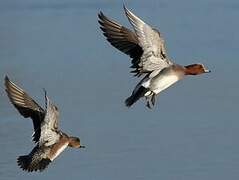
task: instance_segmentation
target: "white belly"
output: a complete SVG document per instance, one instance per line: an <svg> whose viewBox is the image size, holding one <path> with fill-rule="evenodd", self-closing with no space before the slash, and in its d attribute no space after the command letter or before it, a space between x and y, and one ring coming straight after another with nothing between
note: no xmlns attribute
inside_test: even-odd
<svg viewBox="0 0 239 180"><path fill-rule="evenodd" d="M179 77L173 74L169 75L161 75L154 78L149 81L151 82L148 82L148 88L156 94L157 94L162 91L164 90L179 80Z"/></svg>

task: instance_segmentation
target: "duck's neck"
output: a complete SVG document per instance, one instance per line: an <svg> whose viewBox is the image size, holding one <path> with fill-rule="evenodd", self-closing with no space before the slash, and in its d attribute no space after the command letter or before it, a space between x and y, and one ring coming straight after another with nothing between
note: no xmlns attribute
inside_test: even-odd
<svg viewBox="0 0 239 180"><path fill-rule="evenodd" d="M75 147L75 138L73 137L69 137L69 142L68 146L71 147Z"/></svg>

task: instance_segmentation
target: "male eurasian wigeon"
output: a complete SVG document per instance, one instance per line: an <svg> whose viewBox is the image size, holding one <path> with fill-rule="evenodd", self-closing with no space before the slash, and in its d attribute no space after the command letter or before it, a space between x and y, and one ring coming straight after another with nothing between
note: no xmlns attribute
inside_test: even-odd
<svg viewBox="0 0 239 180"><path fill-rule="evenodd" d="M164 41L160 32L147 24L129 10L124 6L125 13L134 30L134 32L125 27L121 25L115 21L106 17L101 11L98 15L99 19L100 27L104 35L107 39L114 47L128 55L132 58L132 66L130 67L136 69L130 72L135 74L135 76L140 76L144 74L144 78L138 83L133 91L131 96L126 99L125 104L129 107L142 97L146 97L147 107L151 108L155 103L155 96L173 84L182 79L187 75L196 75L211 72L205 68L203 64L193 64L186 66L179 65L172 62L167 56Z"/></svg>
<svg viewBox="0 0 239 180"><path fill-rule="evenodd" d="M23 117L27 118L30 117L33 122L34 132L32 136L34 141L36 145L31 152L27 155L19 156L17 160L18 165L24 170L29 172L36 171L42 171L67 147L82 148L86 147L80 144L80 139L77 137L73 137L69 136L63 132L58 128L59 113L58 109L49 99L46 95L46 90L45 93L45 101L46 105L45 110L34 101L24 90L19 87L14 83L6 76L5 79L5 85L7 94L11 102Z"/></svg>

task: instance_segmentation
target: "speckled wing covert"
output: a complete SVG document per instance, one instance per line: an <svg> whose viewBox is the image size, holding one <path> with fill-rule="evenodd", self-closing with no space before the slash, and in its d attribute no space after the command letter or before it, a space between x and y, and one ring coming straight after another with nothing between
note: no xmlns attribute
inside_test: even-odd
<svg viewBox="0 0 239 180"><path fill-rule="evenodd" d="M34 130L33 139L34 142L38 142L39 138L40 138L41 130L40 125L41 127L41 122L42 122L45 116L45 112L29 95L22 89L16 85L16 84L9 80L9 79L6 75L5 80L5 85L7 94L11 102L19 112L20 114L26 118L30 117L32 119L33 123Z"/></svg>
<svg viewBox="0 0 239 180"><path fill-rule="evenodd" d="M41 130L41 135L39 141L39 145L42 146L42 145L46 146L50 146L54 144L59 140L60 136L58 128L58 124L59 114L57 107L55 106L45 94L46 104L46 114L44 119L42 123Z"/></svg>

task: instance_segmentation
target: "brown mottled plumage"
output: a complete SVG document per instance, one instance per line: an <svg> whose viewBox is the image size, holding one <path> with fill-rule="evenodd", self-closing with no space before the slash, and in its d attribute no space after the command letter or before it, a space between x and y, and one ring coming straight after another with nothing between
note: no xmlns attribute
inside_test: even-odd
<svg viewBox="0 0 239 180"><path fill-rule="evenodd" d="M80 143L80 139L77 137L70 137L62 131L58 129L58 123L59 115L58 108L50 101L45 92L46 108L45 110L38 105L24 90L19 87L14 83L6 76L5 79L5 85L7 94L11 102L21 114L26 118L30 117L33 121L34 130L33 139L36 144L32 151L27 155L19 156L17 160L18 165L24 170L29 172L36 171L42 171L63 151L67 146L77 148L85 148Z"/></svg>

